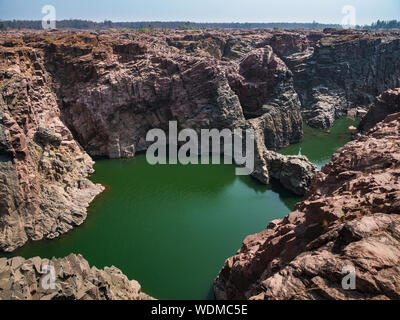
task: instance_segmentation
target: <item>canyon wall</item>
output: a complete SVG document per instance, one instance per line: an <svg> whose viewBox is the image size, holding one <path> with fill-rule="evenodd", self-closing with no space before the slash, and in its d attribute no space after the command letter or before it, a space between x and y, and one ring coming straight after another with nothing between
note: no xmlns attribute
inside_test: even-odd
<svg viewBox="0 0 400 320"><path fill-rule="evenodd" d="M217 299L400 299L400 242L400 112L388 116L365 135L358 134L355 139L336 152L329 163L315 176L303 201L297 204L294 211L283 219L272 221L264 231L247 237L236 255L227 259L214 284L214 289ZM342 281L350 270L354 270L356 277L356 287L349 291L342 287Z"/></svg>
<svg viewBox="0 0 400 320"><path fill-rule="evenodd" d="M105 34L97 35L76 35L66 36L62 34L51 38L51 45L46 48L46 64L57 83L63 119L89 154L113 157L131 157L135 152L147 150L148 144L144 139L148 130L154 128L167 129L169 120L178 120L178 129L191 128L198 131L202 128L234 128L250 117L265 116L264 127L267 137L266 142L268 148L277 149L302 140L302 121L300 111L300 103L293 88L293 76L281 59L274 54L270 46L249 51L238 60L220 60L204 51L202 55L187 54L185 50L167 44L171 41L166 36L130 35L115 37ZM34 38L32 45L37 47L42 39ZM65 49L66 43L73 43L72 47ZM205 43L208 38L202 39Z"/></svg>
<svg viewBox="0 0 400 320"><path fill-rule="evenodd" d="M344 114L346 110L360 106L366 106L373 102L375 97L386 90L400 86L400 35L399 31L387 32L373 32L363 31L355 32L351 30L333 30L327 29L323 37L313 46L304 51L285 57L284 60L294 75L295 89L301 101L303 118L310 126L321 128L330 127L336 119Z"/></svg>
<svg viewBox="0 0 400 320"><path fill-rule="evenodd" d="M52 81L43 64L43 53L32 48L25 47L22 43L11 42L4 42L0 49L0 183L0 251L12 251L29 240L38 240L44 238L54 238L80 224L85 220L87 207L94 197L103 190L102 186L94 184L87 179L88 174L92 172L93 161L74 139L71 133L61 120L56 95L51 89Z"/></svg>

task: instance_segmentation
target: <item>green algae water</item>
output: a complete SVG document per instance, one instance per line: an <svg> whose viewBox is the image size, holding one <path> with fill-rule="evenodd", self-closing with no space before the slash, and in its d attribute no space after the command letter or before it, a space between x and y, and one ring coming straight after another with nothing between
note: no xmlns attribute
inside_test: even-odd
<svg viewBox="0 0 400 320"><path fill-rule="evenodd" d="M335 121L334 125L330 129L322 130L312 128L307 125L303 126L304 134L304 141L300 143L289 146L278 151L282 154L289 155L297 155L299 154L306 155L310 161L314 163L320 168L329 162L333 154L341 147L351 140L351 134L348 128L351 126L357 127L360 121L359 119L352 119L347 117L343 117Z"/></svg>
<svg viewBox="0 0 400 320"><path fill-rule="evenodd" d="M80 253L93 265L99 268L114 265L119 268L131 279L136 279L141 283L143 291L159 299L213 299L212 284L226 258L233 255L241 245L243 240L247 235L261 231L271 219L281 218L289 213L299 198L282 189L278 186L264 186L247 176L241 177L235 176L235 165L149 165L144 155L138 155L134 160L99 160L95 166L96 173L92 177L93 181L108 186L108 190L96 199L90 207L87 220L79 227L59 239L51 241L31 242L14 254L26 257L63 257L71 253Z"/></svg>
<svg viewBox="0 0 400 320"><path fill-rule="evenodd" d="M236 177L234 165L148 165L144 155L139 155L133 160L98 160L95 166L96 173L91 177L92 181L107 186L107 191L97 197L88 210L88 218L81 226L55 240L46 240L30 243L13 253L13 256L53 258L66 256L72 253L80 253L93 265L99 268L113 265L119 268L131 279L136 279L141 283L143 291L159 299L213 299L212 284L226 258L234 255L246 236L263 230L270 220L285 217L300 199L276 184L265 186L248 176ZM328 161L333 152L351 138L346 128L353 123L346 119L337 121L330 134L305 127L305 142L281 150L287 154L298 154L300 149L313 161L320 165Z"/></svg>

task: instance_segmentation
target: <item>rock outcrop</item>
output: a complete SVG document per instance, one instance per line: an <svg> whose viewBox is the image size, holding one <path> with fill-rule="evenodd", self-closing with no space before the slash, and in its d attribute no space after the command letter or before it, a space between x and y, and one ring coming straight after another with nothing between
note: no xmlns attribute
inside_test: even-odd
<svg viewBox="0 0 400 320"><path fill-rule="evenodd" d="M226 261L214 285L215 296L219 299L400 299L400 293L400 232L400 112L389 116L369 131L368 135L358 135L356 139L337 151L330 162L315 177L303 201L295 206L295 210L282 220L273 220L263 232L247 237L238 253ZM350 270L355 271L355 288L348 290L341 285L343 280Z"/></svg>
<svg viewBox="0 0 400 320"><path fill-rule="evenodd" d="M265 155L269 174L269 176L279 181L283 187L298 195L304 195L307 191L313 178L317 174L318 170L316 165L310 162L306 156L298 156L294 155L290 156L286 156L272 151L268 151Z"/></svg>
<svg viewBox="0 0 400 320"><path fill-rule="evenodd" d="M235 64L229 67L228 81L230 86L239 98L241 107L244 115L246 119L259 118L260 122L265 132L265 137L264 141L267 148L274 150L280 149L286 145L299 142L303 139L302 128L302 120L300 110L300 102L296 93L293 88L293 75L283 62L273 52L272 48L267 45L266 47L252 51L241 59L237 65Z"/></svg>
<svg viewBox="0 0 400 320"><path fill-rule="evenodd" d="M0 300L152 300L152 298L142 292L139 283L134 280L130 280L116 267L106 267L102 270L89 266L88 262L80 255L72 254L66 257L58 259L54 258L50 260L37 257L26 260L20 257L15 257L10 259L0 258Z"/></svg>
<svg viewBox="0 0 400 320"><path fill-rule="evenodd" d="M282 186L298 195L304 195L306 192L314 176L318 171L317 166L309 161L306 156L299 156L293 155L289 156L283 155L267 149L265 140L273 134L266 128L264 116L259 118L249 120L249 124L248 128L252 128L254 130L255 150L255 169L252 176L262 182L266 183L270 180L265 181L266 177L275 179L280 182Z"/></svg>
<svg viewBox="0 0 400 320"><path fill-rule="evenodd" d="M390 114L400 112L400 88L395 89L391 89L385 92L376 98L374 102L367 113L362 119L359 125L359 130L363 132L367 132L372 128L379 122L383 120Z"/></svg>
<svg viewBox="0 0 400 320"><path fill-rule="evenodd" d="M253 30L249 29L243 30L235 30L214 31L194 31L190 32L184 31L169 31L166 35L166 41L169 46L174 47L187 54L195 56L207 56L226 61L233 60L239 60L252 51L256 49L262 48L268 45L272 47L274 52L281 58L295 53L304 51L309 47L313 47L324 35L323 31L306 29L302 30L281 30L263 29Z"/></svg>

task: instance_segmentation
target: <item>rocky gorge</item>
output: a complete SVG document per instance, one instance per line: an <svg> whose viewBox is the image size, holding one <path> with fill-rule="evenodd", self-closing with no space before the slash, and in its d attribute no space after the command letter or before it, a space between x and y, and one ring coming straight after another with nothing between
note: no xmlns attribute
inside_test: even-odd
<svg viewBox="0 0 400 320"><path fill-rule="evenodd" d="M374 98L386 90L400 86L399 54L400 50L400 33L326 30L322 31L239 30L179 31L149 30L145 32L97 32L65 31L43 32L5 32L0 35L0 179L0 250L10 252L32 240L55 238L84 222L88 205L104 188L91 182L88 177L93 170L93 157L128 158L147 149L146 132L153 128L167 129L168 121L176 120L180 129L191 128L197 131L203 128L252 128L255 132L256 153L254 177L265 185L275 178L287 189L311 199L322 189L327 194L340 198L322 176L336 185L335 179L351 179L328 170L344 163L330 164L321 172L303 156L282 156L275 150L303 140L303 120L312 126L325 128L351 108L370 105ZM245 240L243 255L228 260L216 282L216 298L269 298L261 283L297 256L304 247L304 239L291 242L294 226L300 225L308 209L314 206L306 200L297 206L299 213L289 215L297 221L283 224L274 221L266 239L275 239L278 233L284 240L270 240L279 243L271 267L259 254L260 240ZM387 147L386 157L375 159L370 171L380 175L395 152L383 143L382 148ZM320 210L314 219L310 233L318 234L321 222L336 217L336 213ZM383 136L390 133L385 123L378 131ZM372 107L367 115L372 123L376 117ZM290 243L287 256L282 252L286 240ZM311 298L308 294L288 297ZM308 230L308 223L296 230ZM338 236L338 226L330 237ZM278 298L283 294L274 292L271 296ZM139 290L127 289L139 296ZM350 171L362 170L355 166Z"/></svg>
<svg viewBox="0 0 400 320"><path fill-rule="evenodd" d="M293 299L399 299L400 294L398 262L400 258L399 245L399 182L400 146L399 142L400 128L400 113L393 113L377 124L364 135L358 134L356 138L335 153L331 161L315 176L303 201L297 204L294 211L282 220L272 221L264 231L247 237L237 255L228 259L215 281L214 288L217 299L276 299L280 300ZM356 287L349 291L342 287L343 269L346 265L354 268L356 275ZM377 99L377 103L371 107L371 112L380 106L381 99ZM393 95L394 91L388 91L383 96Z"/></svg>

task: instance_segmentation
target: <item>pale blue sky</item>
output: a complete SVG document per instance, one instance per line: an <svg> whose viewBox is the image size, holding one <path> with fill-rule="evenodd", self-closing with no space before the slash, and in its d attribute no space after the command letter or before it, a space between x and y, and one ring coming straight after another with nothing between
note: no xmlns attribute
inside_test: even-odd
<svg viewBox="0 0 400 320"><path fill-rule="evenodd" d="M336 23L340 24L343 16L342 7L346 5L353 5L356 9L356 24L369 24L378 19L385 20L400 19L400 0L267 0L202 0L196 1L184 0L42 0L0 0L0 19L4 20L15 19L42 20L41 7L48 4L56 6L57 20L75 18L102 21L106 19L116 21L183 21L206 22L310 22L315 21L323 23Z"/></svg>

